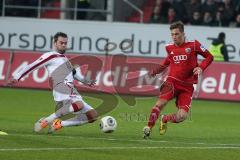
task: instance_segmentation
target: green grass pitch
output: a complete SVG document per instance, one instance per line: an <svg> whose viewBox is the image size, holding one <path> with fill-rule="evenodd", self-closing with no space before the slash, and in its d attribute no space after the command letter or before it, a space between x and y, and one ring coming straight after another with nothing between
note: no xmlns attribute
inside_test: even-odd
<svg viewBox="0 0 240 160"><path fill-rule="evenodd" d="M240 107L239 103L193 100L192 107L192 120L187 120L180 124L169 124L166 135L162 136L158 134L158 123L154 129L150 139L145 141L142 137L142 129L146 124L146 120L150 110L157 98L138 97L136 105L130 108L118 95L119 102L117 108L106 114L115 117L118 123L118 128L114 133L108 134L101 133L99 126L99 120L92 124L81 126L65 128L51 135L45 133L37 134L33 133L33 126L36 121L43 116L47 116L54 111L54 103L51 91L0 88L0 129L10 134L6 136L0 136L0 160L55 160L80 160L95 159L100 160L115 159L128 160L132 159L141 160L185 160L189 159L200 160L237 160L240 156ZM96 94L82 93L84 100L93 106L97 105L101 102L99 99L93 98ZM166 107L164 113L169 113L175 111L174 101L171 101Z"/></svg>

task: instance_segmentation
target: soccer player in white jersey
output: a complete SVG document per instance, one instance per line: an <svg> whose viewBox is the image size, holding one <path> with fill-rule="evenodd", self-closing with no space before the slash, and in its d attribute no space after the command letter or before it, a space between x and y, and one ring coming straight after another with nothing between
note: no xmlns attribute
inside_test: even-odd
<svg viewBox="0 0 240 160"><path fill-rule="evenodd" d="M66 50L68 38L66 34L61 32L57 32L54 37L54 50L50 52L45 53L41 56L35 61L28 65L10 79L9 84L10 86L18 82L21 78L35 70L41 67L46 67L49 74L49 84L53 91L53 96L56 103L56 107L57 109L55 113L53 113L47 117L43 117L35 123L34 129L35 133L40 131L50 125L49 133L51 133L62 128L63 127L81 125L94 122L97 118L98 115L95 109L94 109L84 101L75 88L73 84L73 80L75 79L82 82L84 84L89 86L93 86L95 84L95 80L89 80L84 78L81 73L79 68L74 68L68 59L64 54ZM76 115L74 117L63 121L58 118L72 113Z"/></svg>

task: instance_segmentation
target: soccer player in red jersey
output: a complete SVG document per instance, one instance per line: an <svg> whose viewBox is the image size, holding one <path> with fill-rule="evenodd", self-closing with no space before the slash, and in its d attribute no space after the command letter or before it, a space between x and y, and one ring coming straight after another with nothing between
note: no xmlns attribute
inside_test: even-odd
<svg viewBox="0 0 240 160"><path fill-rule="evenodd" d="M171 36L173 41L174 42L166 45L167 56L159 67L152 70L149 74L153 77L157 74L162 72L163 70L167 68L169 69L169 73L166 80L160 88L160 92L159 97L154 107L152 108L150 116L148 121L148 125L143 128L144 138L148 138L150 136L151 130L154 127L155 123L159 117L160 113L164 108L168 101L173 100L171 99L176 98L176 107L178 108L177 112L172 114L166 115L161 115L160 120L160 133L161 135L165 134L167 127L167 122L178 123L183 122L187 117L191 105L193 90L194 92L193 84L197 82L198 76L210 65L213 60L213 57L208 50L203 47L197 40L191 41L186 41L185 37L184 28L184 24L179 21L170 25ZM197 58L198 54L204 57L204 59L199 65Z"/></svg>

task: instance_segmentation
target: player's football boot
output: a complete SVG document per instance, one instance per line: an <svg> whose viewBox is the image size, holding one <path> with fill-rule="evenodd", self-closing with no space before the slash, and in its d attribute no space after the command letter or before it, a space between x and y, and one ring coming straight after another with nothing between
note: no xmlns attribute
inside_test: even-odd
<svg viewBox="0 0 240 160"><path fill-rule="evenodd" d="M57 130L61 129L62 127L61 122L63 122L59 119L55 119L50 127L48 131L48 133L52 133L56 131Z"/></svg>
<svg viewBox="0 0 240 160"><path fill-rule="evenodd" d="M144 139L148 139L150 137L151 131L150 127L146 126L143 128L143 137Z"/></svg>
<svg viewBox="0 0 240 160"><path fill-rule="evenodd" d="M163 122L163 119L164 115L161 115L160 122L160 128L159 129L160 135L164 135L166 133L167 127L167 123Z"/></svg>
<svg viewBox="0 0 240 160"><path fill-rule="evenodd" d="M46 121L44 117L42 118L35 123L34 127L34 131L36 132L40 132L40 131L48 126L48 122Z"/></svg>

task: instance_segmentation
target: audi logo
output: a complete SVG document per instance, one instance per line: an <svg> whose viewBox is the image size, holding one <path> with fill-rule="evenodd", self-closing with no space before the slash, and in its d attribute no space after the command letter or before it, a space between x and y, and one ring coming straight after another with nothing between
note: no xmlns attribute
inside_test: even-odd
<svg viewBox="0 0 240 160"><path fill-rule="evenodd" d="M187 55L176 55L178 56L173 56L173 60L176 62L177 61L187 60Z"/></svg>

